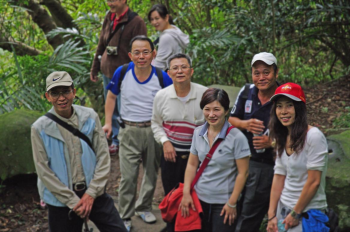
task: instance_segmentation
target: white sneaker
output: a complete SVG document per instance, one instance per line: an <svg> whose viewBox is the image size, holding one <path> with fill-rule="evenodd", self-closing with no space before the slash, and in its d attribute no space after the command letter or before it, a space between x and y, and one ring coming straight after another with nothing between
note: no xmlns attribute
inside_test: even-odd
<svg viewBox="0 0 350 232"><path fill-rule="evenodd" d="M138 211L140 212L135 212L136 215L140 216L143 220L144 222L148 223L152 223L156 222L156 218L153 213L152 213L148 211Z"/></svg>
<svg viewBox="0 0 350 232"><path fill-rule="evenodd" d="M124 225L126 228L128 232L130 232L131 228L131 220L123 220L124 224Z"/></svg>

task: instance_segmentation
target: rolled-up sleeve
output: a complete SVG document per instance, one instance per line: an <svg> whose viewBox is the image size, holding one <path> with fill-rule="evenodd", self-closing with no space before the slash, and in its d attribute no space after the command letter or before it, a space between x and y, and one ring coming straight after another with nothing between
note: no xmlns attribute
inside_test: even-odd
<svg viewBox="0 0 350 232"><path fill-rule="evenodd" d="M275 160L274 174L285 175L285 176L287 175L287 171L284 166L282 162L282 161L281 157L277 154L276 161Z"/></svg>
<svg viewBox="0 0 350 232"><path fill-rule="evenodd" d="M324 167L326 164L328 152L328 148L327 141L325 137L322 133L321 131L317 130L313 133L307 138L307 142L309 146L309 148L307 152L307 169L310 170L315 170L322 171Z"/></svg>

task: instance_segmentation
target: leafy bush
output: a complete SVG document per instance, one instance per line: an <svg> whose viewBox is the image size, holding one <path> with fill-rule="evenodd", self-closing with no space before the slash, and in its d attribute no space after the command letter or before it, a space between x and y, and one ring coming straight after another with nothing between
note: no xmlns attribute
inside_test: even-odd
<svg viewBox="0 0 350 232"><path fill-rule="evenodd" d="M337 128L350 128L350 106L346 107L345 109L347 112L342 113L340 117L336 118L333 123L333 127L334 126Z"/></svg>

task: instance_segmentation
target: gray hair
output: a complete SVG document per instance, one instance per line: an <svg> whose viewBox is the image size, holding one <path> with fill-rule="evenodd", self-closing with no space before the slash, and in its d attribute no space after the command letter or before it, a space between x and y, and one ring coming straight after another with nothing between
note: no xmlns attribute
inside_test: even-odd
<svg viewBox="0 0 350 232"><path fill-rule="evenodd" d="M191 58L187 55L182 53L176 53L178 54L171 55L167 60L167 68L170 68L170 62L174 59L182 58L186 58L191 68L192 66L192 62Z"/></svg>

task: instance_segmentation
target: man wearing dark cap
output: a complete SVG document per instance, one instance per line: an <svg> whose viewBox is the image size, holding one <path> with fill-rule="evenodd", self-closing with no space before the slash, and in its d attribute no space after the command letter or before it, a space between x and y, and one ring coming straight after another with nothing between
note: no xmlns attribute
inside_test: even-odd
<svg viewBox="0 0 350 232"><path fill-rule="evenodd" d="M274 154L269 137L268 125L272 103L269 101L278 86L277 80L278 74L277 60L273 54L264 52L255 55L251 63L252 71L252 79L253 83L249 86L245 86L241 89L230 115L229 122L234 126L242 130L248 140L252 155L250 159L249 174L245 187L245 191L241 200L241 213L237 221L236 232L253 232L258 231L261 223L268 209L269 205L270 190L274 173L273 169L274 165Z"/></svg>
<svg viewBox="0 0 350 232"><path fill-rule="evenodd" d="M50 231L81 231L84 220L90 219L102 231L126 231L122 221L111 197L104 192L110 168L110 161L107 142L98 116L94 110L73 104L76 92L71 76L66 72L53 72L46 78L46 98L53 106L49 112L65 123L82 132L90 140L92 148L85 140L79 138L47 116L41 116L31 127L31 137L34 162L38 176L38 184L39 194L48 207Z"/></svg>

